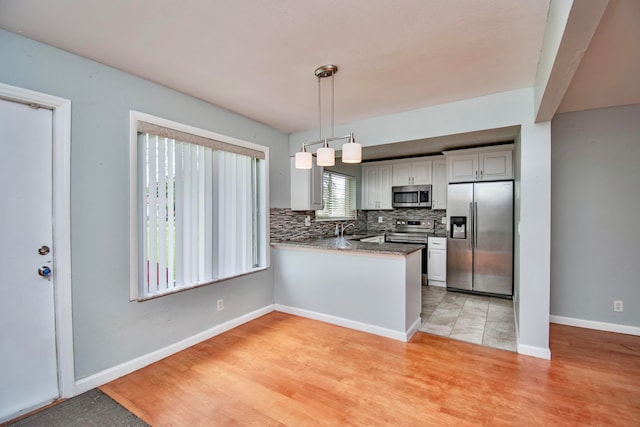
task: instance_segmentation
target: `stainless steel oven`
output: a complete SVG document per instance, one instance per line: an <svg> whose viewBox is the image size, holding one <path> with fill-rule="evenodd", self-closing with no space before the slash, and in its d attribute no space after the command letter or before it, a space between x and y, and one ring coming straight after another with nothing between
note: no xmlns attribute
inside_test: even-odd
<svg viewBox="0 0 640 427"><path fill-rule="evenodd" d="M386 233L386 241L397 243L415 243L426 245L422 252L422 285L427 284L427 276L428 254L427 245L429 236L433 236L434 230L434 220L424 220L411 218L407 219L396 220L395 226L394 230Z"/></svg>

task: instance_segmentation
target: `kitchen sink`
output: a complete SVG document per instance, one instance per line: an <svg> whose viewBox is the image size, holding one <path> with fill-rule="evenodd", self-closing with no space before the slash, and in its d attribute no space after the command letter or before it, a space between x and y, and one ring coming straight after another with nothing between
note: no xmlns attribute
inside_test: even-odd
<svg viewBox="0 0 640 427"><path fill-rule="evenodd" d="M385 235L383 235L378 234L370 237L360 239L361 242L372 243L384 243L385 241Z"/></svg>
<svg viewBox="0 0 640 427"><path fill-rule="evenodd" d="M344 238L347 240L358 240L358 241L364 238L372 237L378 235L375 233L369 233L367 234L360 234L344 235Z"/></svg>

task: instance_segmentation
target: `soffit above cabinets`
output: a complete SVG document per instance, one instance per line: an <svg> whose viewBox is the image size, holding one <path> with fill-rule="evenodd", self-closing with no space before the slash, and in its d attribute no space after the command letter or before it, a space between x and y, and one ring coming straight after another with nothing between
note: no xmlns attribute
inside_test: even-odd
<svg viewBox="0 0 640 427"><path fill-rule="evenodd" d="M464 133L424 139L372 146L363 147L363 161L370 161L441 154L443 151L475 147L514 141L520 132L520 126L506 127L481 131Z"/></svg>

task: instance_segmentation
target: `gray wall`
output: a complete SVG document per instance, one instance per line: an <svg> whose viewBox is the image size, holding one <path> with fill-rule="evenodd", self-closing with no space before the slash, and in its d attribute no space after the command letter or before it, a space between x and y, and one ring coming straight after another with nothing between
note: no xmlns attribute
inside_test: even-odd
<svg viewBox="0 0 640 427"><path fill-rule="evenodd" d="M636 105L562 114L557 115L552 122L552 249L551 276L551 314L578 319L633 326L640 326L640 227L637 222L640 209L640 104ZM613 311L613 300L624 300L624 313L618 313Z"/></svg>
<svg viewBox="0 0 640 427"><path fill-rule="evenodd" d="M73 324L76 379L80 379L169 345L224 322L273 303L273 274L271 270L141 303L129 302L129 190L128 155L129 109L136 110L270 147L271 206L287 207L289 203L288 137L279 131L231 112L101 64L4 31L0 29L0 82L72 100L71 159L71 204ZM217 314L215 301L224 297L225 310Z"/></svg>

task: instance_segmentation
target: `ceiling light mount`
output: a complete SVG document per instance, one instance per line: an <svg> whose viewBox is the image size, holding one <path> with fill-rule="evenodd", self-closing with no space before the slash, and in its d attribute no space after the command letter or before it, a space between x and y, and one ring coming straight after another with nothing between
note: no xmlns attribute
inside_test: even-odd
<svg viewBox="0 0 640 427"><path fill-rule="evenodd" d="M343 163L361 163L361 144L355 142L353 133L340 137L334 137L334 77L338 70L338 66L331 64L318 67L313 74L318 78L318 116L319 140L309 143L303 144L300 152L297 152L295 156L295 167L298 169L312 169L312 154L306 150L307 146L317 145L322 144L323 146L317 150L317 166L333 166L335 163L335 150L329 146L329 142L340 140L349 140L342 146L342 159ZM331 77L331 137L322 138L322 113L321 90L321 79Z"/></svg>
<svg viewBox="0 0 640 427"><path fill-rule="evenodd" d="M319 78L323 78L330 77L337 73L338 69L339 68L335 65L329 64L328 65L324 65L319 67L315 70L315 76Z"/></svg>

